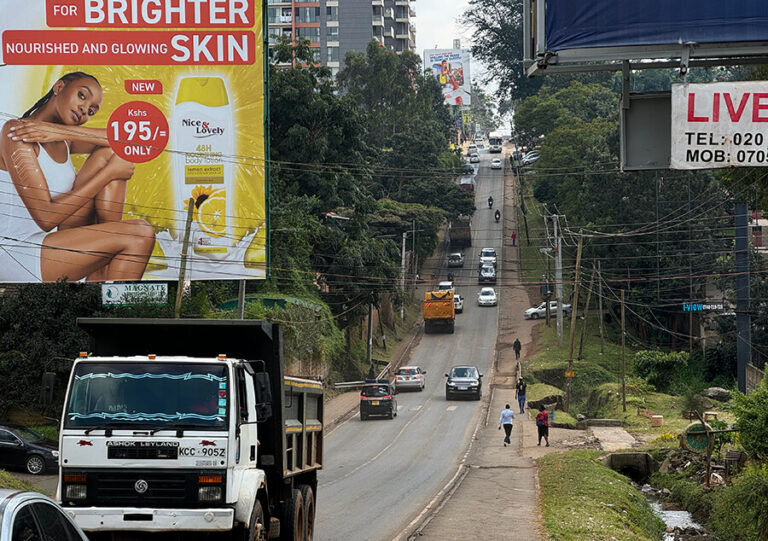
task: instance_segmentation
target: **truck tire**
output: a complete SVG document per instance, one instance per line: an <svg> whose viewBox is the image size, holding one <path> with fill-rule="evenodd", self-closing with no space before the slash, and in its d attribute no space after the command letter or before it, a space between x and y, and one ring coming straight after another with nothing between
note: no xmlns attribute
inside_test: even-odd
<svg viewBox="0 0 768 541"><path fill-rule="evenodd" d="M427 319L424 323L424 330L425 334L427 334L431 333L432 328L431 326L431 322L428 320Z"/></svg>
<svg viewBox="0 0 768 541"><path fill-rule="evenodd" d="M451 334L454 334L455 328L455 322L453 321L452 320L449 324L448 332Z"/></svg>
<svg viewBox="0 0 768 541"><path fill-rule="evenodd" d="M245 539L248 541L267 541L268 529L265 523L265 518L261 502L257 499L254 505L254 510L253 508L251 523L248 529L248 535Z"/></svg>
<svg viewBox="0 0 768 541"><path fill-rule="evenodd" d="M368 417L366 413L361 412L360 415L361 421L366 421Z"/></svg>
<svg viewBox="0 0 768 541"><path fill-rule="evenodd" d="M280 537L281 541L305 541L306 522L303 499L301 492L297 489L292 489L292 497L282 503Z"/></svg>
<svg viewBox="0 0 768 541"><path fill-rule="evenodd" d="M304 506L304 513L306 518L305 537L305 541L312 541L313 537L315 516L315 507L313 491L312 487L309 485L299 485L299 489L302 495Z"/></svg>

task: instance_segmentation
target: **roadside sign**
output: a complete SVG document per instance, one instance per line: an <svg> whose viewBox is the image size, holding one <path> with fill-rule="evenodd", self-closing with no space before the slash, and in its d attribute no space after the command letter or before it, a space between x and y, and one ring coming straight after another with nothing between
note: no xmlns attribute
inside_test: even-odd
<svg viewBox="0 0 768 541"><path fill-rule="evenodd" d="M159 304L166 303L168 298L168 283L136 282L138 283L112 283L102 284L102 305L126 305L146 303Z"/></svg>
<svg viewBox="0 0 768 541"><path fill-rule="evenodd" d="M575 374L575 371L565 371L565 377L568 378L573 378Z"/></svg>
<svg viewBox="0 0 768 541"><path fill-rule="evenodd" d="M768 166L768 138L765 134L765 124L768 120L768 81L743 81L722 83L672 84L671 120L671 149L670 168L675 169L704 169L730 167L757 167Z"/></svg>

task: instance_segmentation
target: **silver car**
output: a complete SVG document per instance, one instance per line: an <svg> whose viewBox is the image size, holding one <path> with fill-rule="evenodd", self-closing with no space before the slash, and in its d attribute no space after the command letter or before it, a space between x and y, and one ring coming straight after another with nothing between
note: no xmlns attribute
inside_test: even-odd
<svg viewBox="0 0 768 541"><path fill-rule="evenodd" d="M89 541L84 533L60 506L50 498L37 492L22 491L10 489L0 489L0 541L33 540L80 541Z"/></svg>
<svg viewBox="0 0 768 541"><path fill-rule="evenodd" d="M479 306L496 306L498 302L497 294L494 289L489 287L485 287L480 290L477 297Z"/></svg>
<svg viewBox="0 0 768 541"><path fill-rule="evenodd" d="M544 318L546 315L546 302L542 302L538 305L530 308L524 311L524 319L535 319ZM551 317L555 317L557 312L557 301L549 301L550 307L550 313ZM572 309L571 305L564 303L562 307L564 316L568 317Z"/></svg>
<svg viewBox="0 0 768 541"><path fill-rule="evenodd" d="M396 373L395 383L398 391L402 389L415 389L419 391L423 391L425 384L425 377L426 371L417 366L405 366L398 369Z"/></svg>

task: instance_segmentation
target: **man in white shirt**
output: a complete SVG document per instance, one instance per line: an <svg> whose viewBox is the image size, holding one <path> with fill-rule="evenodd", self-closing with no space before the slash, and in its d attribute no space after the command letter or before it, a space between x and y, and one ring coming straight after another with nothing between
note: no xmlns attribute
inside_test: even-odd
<svg viewBox="0 0 768 541"><path fill-rule="evenodd" d="M504 444L505 448L508 444L511 444L510 437L513 426L512 421L515 417L514 412L510 409L510 405L506 404L504 409L501 413L499 425L499 429L500 431L503 425L505 432Z"/></svg>

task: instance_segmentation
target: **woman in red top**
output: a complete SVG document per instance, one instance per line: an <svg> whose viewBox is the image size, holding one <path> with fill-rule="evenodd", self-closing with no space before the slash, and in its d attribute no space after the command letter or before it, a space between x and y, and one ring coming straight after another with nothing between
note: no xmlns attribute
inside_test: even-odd
<svg viewBox="0 0 768 541"><path fill-rule="evenodd" d="M548 435L548 414L545 410L541 410L537 415L536 419L536 423L538 430L538 445L540 447L542 436L545 440L547 448L549 446Z"/></svg>

